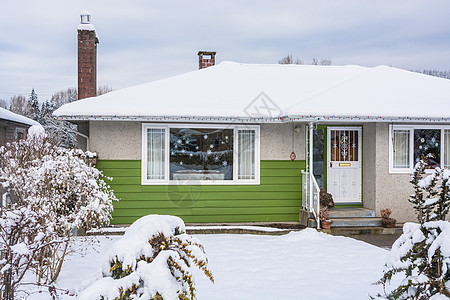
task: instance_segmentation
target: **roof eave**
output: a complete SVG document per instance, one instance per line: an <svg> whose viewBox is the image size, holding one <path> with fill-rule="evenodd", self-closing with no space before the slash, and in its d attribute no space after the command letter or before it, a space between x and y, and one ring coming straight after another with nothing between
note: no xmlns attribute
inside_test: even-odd
<svg viewBox="0 0 450 300"><path fill-rule="evenodd" d="M450 117L423 117L419 116L415 117L393 116L362 116L358 115L352 116L328 115L303 115L281 116L272 117L266 116L233 117L227 116L140 116L101 115L75 116L77 115L67 116L62 115L60 116L55 116L56 119L70 121L127 121L150 122L167 122L198 123L206 123L210 122L221 123L275 123L298 122L329 123L354 123L377 122L381 122L418 123L450 123Z"/></svg>

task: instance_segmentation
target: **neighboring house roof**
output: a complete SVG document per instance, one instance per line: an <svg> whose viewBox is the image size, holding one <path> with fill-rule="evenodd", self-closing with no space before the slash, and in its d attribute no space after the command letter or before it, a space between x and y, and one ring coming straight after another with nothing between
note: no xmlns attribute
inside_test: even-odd
<svg viewBox="0 0 450 300"><path fill-rule="evenodd" d="M29 126L36 125L40 125L38 122L24 116L20 115L17 114L3 108L0 108L0 120L4 120L17 123L24 124Z"/></svg>
<svg viewBox="0 0 450 300"><path fill-rule="evenodd" d="M215 66L144 84L115 91L96 97L72 102L61 107L54 112L55 116L68 120L99 119L170 121L209 121L232 122L237 120L253 122L280 122L288 120L310 120L407 121L417 121L450 122L450 80L430 76L385 66L379 66L372 68L357 66L314 66L310 65L246 64L224 62ZM271 108L270 113L266 108Z"/></svg>

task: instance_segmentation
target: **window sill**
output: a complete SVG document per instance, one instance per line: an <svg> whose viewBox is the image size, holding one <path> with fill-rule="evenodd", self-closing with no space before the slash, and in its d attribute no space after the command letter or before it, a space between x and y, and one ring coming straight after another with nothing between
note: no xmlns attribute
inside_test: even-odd
<svg viewBox="0 0 450 300"><path fill-rule="evenodd" d="M177 185L181 186L182 185L188 186L211 185L227 185L225 186L232 185L260 185L260 182L255 180L251 181L244 181L222 180L183 180L161 181L155 181L151 182L142 180L141 185L164 185L168 186Z"/></svg>
<svg viewBox="0 0 450 300"><path fill-rule="evenodd" d="M390 169L389 172L389 174L396 175L400 175L404 174L407 175L411 175L414 171L414 169L404 169L400 170ZM427 169L426 171L425 169L425 174L430 174L432 173L434 169Z"/></svg>

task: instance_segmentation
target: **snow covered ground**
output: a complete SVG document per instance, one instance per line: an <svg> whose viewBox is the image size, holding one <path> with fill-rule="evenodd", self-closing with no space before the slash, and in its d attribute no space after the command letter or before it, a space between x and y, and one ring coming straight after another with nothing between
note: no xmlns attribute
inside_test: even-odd
<svg viewBox="0 0 450 300"><path fill-rule="evenodd" d="M204 275L199 272L195 273L197 285L198 299L365 299L369 299L369 293L373 295L382 291L381 286L370 285L381 278L388 251L354 239L329 235L310 229L300 231L281 236L217 234L218 235L195 235L203 242L215 280L214 284L208 281ZM76 291L83 288L96 279L100 272L100 263L106 252L118 236L99 236L99 242L94 250L77 240L76 251L65 263L58 283L60 287ZM50 299L47 293L31 294L29 299ZM75 296L64 295L61 299L76 299Z"/></svg>

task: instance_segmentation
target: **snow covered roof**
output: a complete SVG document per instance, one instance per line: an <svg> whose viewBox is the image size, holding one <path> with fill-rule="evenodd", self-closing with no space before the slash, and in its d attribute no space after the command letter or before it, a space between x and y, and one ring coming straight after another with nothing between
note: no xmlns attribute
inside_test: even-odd
<svg viewBox="0 0 450 300"><path fill-rule="evenodd" d="M34 125L40 125L39 123L29 118L17 114L3 108L0 108L0 120L4 120L27 125L31 126Z"/></svg>
<svg viewBox="0 0 450 300"><path fill-rule="evenodd" d="M224 62L215 66L144 84L115 91L96 97L80 100L64 105L54 112L55 116L68 120L101 119L200 122L212 121L223 122L282 122L287 120L360 121L427 121L450 122L450 80L430 76L385 66L379 66L371 68L351 65L347 66L315 66L309 65L247 64Z"/></svg>

